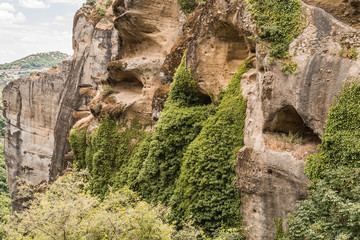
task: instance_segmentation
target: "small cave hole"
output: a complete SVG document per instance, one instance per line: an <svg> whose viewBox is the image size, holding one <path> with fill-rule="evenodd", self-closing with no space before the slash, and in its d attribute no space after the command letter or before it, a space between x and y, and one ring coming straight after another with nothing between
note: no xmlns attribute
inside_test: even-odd
<svg viewBox="0 0 360 240"><path fill-rule="evenodd" d="M253 209L253 212L256 213L257 212L256 209Z"/></svg>
<svg viewBox="0 0 360 240"><path fill-rule="evenodd" d="M116 78L111 78L109 82L109 83L112 88L118 99L125 103L128 102L133 102L140 98L142 95L142 91L144 87L143 83L138 79L136 75L130 72L122 72L116 74Z"/></svg>
<svg viewBox="0 0 360 240"><path fill-rule="evenodd" d="M272 174L273 173L272 169L268 169L267 172L268 174Z"/></svg>
<svg viewBox="0 0 360 240"><path fill-rule="evenodd" d="M271 115L265 125L264 133L265 132L284 134L288 136L294 136L302 138L306 142L316 142L320 143L320 139L318 135L314 133L312 129L305 124L305 123L294 107L290 105L288 105Z"/></svg>
<svg viewBox="0 0 360 240"><path fill-rule="evenodd" d="M199 92L198 91L197 96L199 100L199 103L203 105L207 105L212 103L212 99L209 95Z"/></svg>

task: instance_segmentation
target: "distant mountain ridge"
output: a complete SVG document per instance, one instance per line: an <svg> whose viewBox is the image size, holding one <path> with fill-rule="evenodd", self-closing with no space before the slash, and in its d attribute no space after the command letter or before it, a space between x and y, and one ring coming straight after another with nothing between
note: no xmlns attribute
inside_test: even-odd
<svg viewBox="0 0 360 240"><path fill-rule="evenodd" d="M12 62L3 64L0 64L0 70L22 69L47 68L49 68L53 66L58 64L64 60L72 56L69 55L58 51L54 51L52 52L48 52L33 54Z"/></svg>

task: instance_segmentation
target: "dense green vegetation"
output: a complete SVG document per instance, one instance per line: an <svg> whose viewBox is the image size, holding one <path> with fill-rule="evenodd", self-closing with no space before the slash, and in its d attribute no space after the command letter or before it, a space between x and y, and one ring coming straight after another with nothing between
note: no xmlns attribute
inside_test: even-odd
<svg viewBox="0 0 360 240"><path fill-rule="evenodd" d="M242 238L239 232L241 217L239 213L240 199L235 187L235 155L238 149L243 146L243 130L245 117L246 101L242 98L240 88L241 77L251 66L251 58L244 62L234 76L227 90L223 91L220 97L219 103L212 103L205 105L200 101L197 91L197 84L183 59L175 75L170 88L170 93L160 120L156 124L154 133L146 133L141 125L135 122L131 124L121 124L106 116L101 119L100 127L87 140L85 131L76 128L71 131L70 138L71 145L75 155L77 168L82 169L87 168L90 174L88 182L88 188L92 194L104 199L109 193L109 186L117 188L129 187L148 202L161 203L172 207L169 221L176 224L178 229L183 228L187 222L192 222L203 229L208 236L235 236L235 240Z"/></svg>
<svg viewBox="0 0 360 240"><path fill-rule="evenodd" d="M7 183L5 162L4 153L4 146L2 142L0 144L0 223L2 223L5 221L4 217L10 215L11 213L11 201L9 196L8 185ZM3 234L0 228L0 240L3 235Z"/></svg>
<svg viewBox="0 0 360 240"><path fill-rule="evenodd" d="M28 240L32 239L36 240L40 239L45 240L63 239L72 240L82 239L103 240L123 239L154 240L180 240L209 239L204 236L201 230L193 226L191 222L185 222L182 230L176 230L174 225L169 223L170 209L160 204L151 204L143 201L132 191L127 188L120 189L116 191L110 191L103 201L91 195L86 189L88 189L88 172L82 171L59 178L50 188L46 193L37 194L31 202L31 208L12 216L8 216L5 223L0 223L0 238L5 239ZM235 232L224 229L215 232L214 240L221 240L238 239Z"/></svg>
<svg viewBox="0 0 360 240"><path fill-rule="evenodd" d="M360 147L360 117L359 113L360 105L360 84L348 84L344 86L340 99L330 109L326 126L326 130L320 146L321 152L308 158L306 169L306 173L313 182L309 195L309 199L298 203L298 210L292 214L288 222L289 228L288 237L283 239L360 239Z"/></svg>
<svg viewBox="0 0 360 240"><path fill-rule="evenodd" d="M182 217L186 219L192 217L197 225L202 226L206 232L210 232L224 225L229 228L240 226L241 217L239 213L240 203L240 199L235 186L235 170L236 153L243 145L243 131L245 119L246 101L242 98L240 88L241 77L251 66L250 59L240 66L238 71L234 76L226 91L223 94L215 114L211 116L206 120L200 133L196 138L189 146L184 156L180 175L174 195L172 199L172 208L176 219Z"/></svg>
<svg viewBox="0 0 360 240"><path fill-rule="evenodd" d="M57 52L49 52L43 53L33 54L12 62L3 64L0 64L0 70L17 69L24 69L45 68L49 68L60 63L62 61L70 57L69 56L69 55L56 51Z"/></svg>
<svg viewBox="0 0 360 240"><path fill-rule="evenodd" d="M303 18L301 11L301 3L297 0L247 0L248 10L252 15L258 27L258 34L261 40L268 42L270 45L270 55L276 59L289 57L288 48L289 50L289 45L293 40L296 37L301 33L304 27Z"/></svg>
<svg viewBox="0 0 360 240"><path fill-rule="evenodd" d="M196 7L205 3L207 1L205 0L178 0L178 2L183 12L187 15L188 15L194 11Z"/></svg>
<svg viewBox="0 0 360 240"><path fill-rule="evenodd" d="M154 206L140 200L132 191L125 189L110 193L101 203L98 198L92 196L85 190L88 183L85 181L86 177L81 173L65 176L56 181L46 193L37 195L30 208L30 209L8 218L8 223L2 227L7 239L15 239L19 240L24 239L69 239L96 239L100 240L121 239L195 239L198 233L195 229L179 232L175 231L173 226L165 222L170 210L160 205Z"/></svg>
<svg viewBox="0 0 360 240"><path fill-rule="evenodd" d="M124 165L128 163L138 143L142 141L146 135L140 124L134 120L128 128L126 123L119 125L107 115L101 121L100 127L93 133L87 144L86 141L86 134L85 130L73 129L70 135L70 141L76 161L76 167L79 169L87 168L91 174L91 178L89 181L89 187L92 193L103 198L109 190L109 186L118 185L121 181L120 174Z"/></svg>
<svg viewBox="0 0 360 240"><path fill-rule="evenodd" d="M149 200L160 201L167 204L174 192L175 187L175 183L179 176L184 153L189 145L201 131L204 122L214 111L214 105L199 106L199 100L196 94L196 90L197 84L186 67L184 59L178 69L174 77L174 81L171 86L169 97L160 119L155 128L147 157L140 173L139 178L142 195Z"/></svg>
<svg viewBox="0 0 360 240"><path fill-rule="evenodd" d="M332 106L329 111L328 119L326 123L326 128L325 133L322 138L321 149L320 153L312 156L307 160L306 173L312 181L316 181L325 177L323 173L325 169L330 169L342 166L347 166L353 168L360 167L360 117L359 113L360 105L360 84L354 84L353 86L345 85L341 95L337 103Z"/></svg>

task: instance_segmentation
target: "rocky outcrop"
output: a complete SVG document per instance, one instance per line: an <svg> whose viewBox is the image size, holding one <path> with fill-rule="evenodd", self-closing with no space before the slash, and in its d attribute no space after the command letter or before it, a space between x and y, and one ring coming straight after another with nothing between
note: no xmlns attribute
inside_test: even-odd
<svg viewBox="0 0 360 240"><path fill-rule="evenodd" d="M5 147L5 156L7 168L7 177L14 210L21 208L21 203L16 202L16 191L17 179L25 180L35 185L50 179L50 173L49 168L51 164L55 141L54 131L57 119L58 105L65 83L69 76L69 72L73 61L66 61L59 65L57 72L41 73L29 78L20 79L9 83L3 92L4 106L4 116L6 120Z"/></svg>
<svg viewBox="0 0 360 240"><path fill-rule="evenodd" d="M237 173L237 186L241 195L242 201L241 211L244 225L250 229L247 235L248 239L274 239L275 231L274 218L287 219L288 214L295 209L295 202L306 198L307 186L309 182L304 173L306 156L315 151L319 140L324 130L328 109L341 91L343 84L347 81L358 79L359 70L359 62L339 54L345 46L344 41L353 43L356 36L356 30L333 17L323 10L309 5L304 4L306 17L306 27L303 33L296 38L290 46L290 51L293 61L297 63L297 70L295 74L283 74L280 61L270 62L268 53L257 47L257 69L246 74L242 81L242 91L248 102L247 115L245 130L245 147L238 152ZM301 150L296 144L288 144L271 136L291 132L301 132L306 143ZM356 50L359 46L351 44Z"/></svg>
<svg viewBox="0 0 360 240"><path fill-rule="evenodd" d="M274 218L286 219L288 214L295 209L296 201L306 198L308 180L303 172L307 155L317 151L316 147L323 132L329 107L345 82L359 78L360 64L354 53L359 50L359 34L350 24L357 26L357 22L328 8L324 1L314 1L345 22L340 21L324 10L304 3L302 10L306 20L306 28L290 45L291 58L272 61L266 48L248 38L258 32L243 0L209 0L186 18L176 0L163 1L159 0L116 0L103 16L96 11L96 6L85 6L75 15L73 39L74 53L73 60L62 63L56 72L41 73L36 76L17 80L7 86L3 95L7 125L5 151L10 189L14 209L18 210L21 206L16 199L16 179L26 180L35 185L43 181L50 181L63 171L73 159L68 143L68 132L73 127L86 128L88 136L98 127L100 116L107 115L119 121L137 119L150 130L159 118L169 93L169 85L185 51L187 65L198 84L197 93L204 104L216 101L221 89L225 89L240 64L249 56L256 55L256 68L244 74L242 81L242 93L247 100L247 114L244 135L245 147L238 152L236 169L237 179L236 184L242 199L243 224L249 228L248 239L273 239L275 234ZM300 132L306 144L287 143L280 136ZM297 63L297 71L293 74L284 73L282 67L290 60ZM358 15L355 1L344 3L352 17ZM96 3L106 5L105 0Z"/></svg>
<svg viewBox="0 0 360 240"><path fill-rule="evenodd" d="M86 95L80 96L79 89L84 87L97 88L94 79L106 71L107 63L118 55L118 41L116 29L108 24L104 27L102 21L94 22L91 13L81 11L75 16L74 29L74 55L72 61L67 61L59 65L56 72L41 73L33 77L19 79L11 83L4 89L3 98L5 106L4 115L7 124L5 142L5 153L8 175L8 180L13 210L21 210L21 202L16 200L16 189L17 179L25 180L34 185L38 184L43 181L51 181L63 172L69 163L65 160L64 156L70 149L67 139L68 133L74 123L72 115L74 110L84 109L90 100ZM110 11L104 18L111 21L114 17Z"/></svg>
<svg viewBox="0 0 360 240"><path fill-rule="evenodd" d="M336 1L326 0L306 0L305 2L314 6L317 6L322 8L326 11L332 14L346 23L349 24L354 27L360 27L360 1L358 0L340 0Z"/></svg>

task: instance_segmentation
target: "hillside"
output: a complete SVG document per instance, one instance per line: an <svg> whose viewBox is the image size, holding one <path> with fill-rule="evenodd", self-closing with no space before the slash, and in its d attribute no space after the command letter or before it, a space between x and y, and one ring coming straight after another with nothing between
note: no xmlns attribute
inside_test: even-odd
<svg viewBox="0 0 360 240"><path fill-rule="evenodd" d="M60 51L57 51L53 52L49 52L33 54L12 62L3 64L0 64L0 70L5 70L22 69L22 70L26 69L30 69L49 68L60 63L62 61L70 57L70 56L64 53L58 52Z"/></svg>

